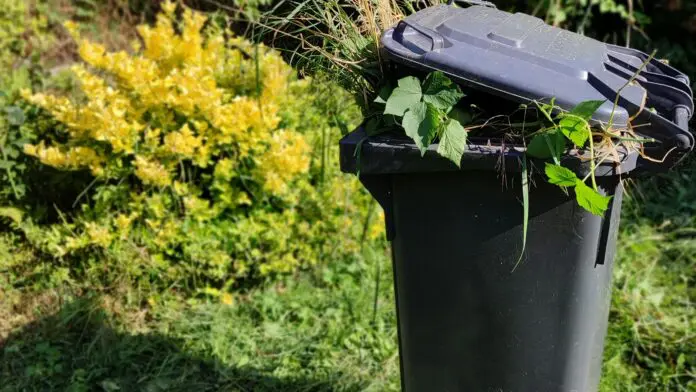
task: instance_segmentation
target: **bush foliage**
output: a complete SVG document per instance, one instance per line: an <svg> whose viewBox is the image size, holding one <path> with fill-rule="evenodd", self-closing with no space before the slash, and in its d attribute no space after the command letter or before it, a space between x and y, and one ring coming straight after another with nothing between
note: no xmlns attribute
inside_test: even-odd
<svg viewBox="0 0 696 392"><path fill-rule="evenodd" d="M139 26L140 39L130 51L109 52L102 45L81 38L74 23L65 24L76 41L82 62L71 68L80 88L79 94L68 96L22 91L28 108L49 119L50 126L40 128L37 142L23 144L24 152L49 168L62 171L75 186L75 210L61 211L57 222L47 225L15 219L16 230L74 280L109 281L126 277L142 285L168 287L172 285L192 290L210 286L227 289L276 275L290 273L326 259L341 260L358 251L361 242L379 237L380 221L367 219L369 197L361 191L356 180L343 177L330 161L336 149L329 147L358 113L347 95L326 82L298 78L276 52L233 36L230 31L209 21L205 15L185 8L178 19L175 4L166 2L154 26Z"/></svg>

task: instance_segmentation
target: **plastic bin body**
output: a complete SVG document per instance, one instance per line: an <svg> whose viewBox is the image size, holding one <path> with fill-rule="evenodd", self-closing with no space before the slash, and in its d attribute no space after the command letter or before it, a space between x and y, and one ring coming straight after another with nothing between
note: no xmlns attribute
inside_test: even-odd
<svg viewBox="0 0 696 392"><path fill-rule="evenodd" d="M521 253L522 207L518 189L504 189L500 178L491 171L391 175L381 179L391 183L395 232L392 243L399 326L403 389L408 392L471 391L594 391L598 388L611 293L611 278L622 191L617 182L607 182L604 189L614 194L612 223L608 231L602 231L603 220L584 211L558 188L539 182L530 191L530 215L526 256L516 270L511 272Z"/></svg>
<svg viewBox="0 0 696 392"><path fill-rule="evenodd" d="M620 177L609 172L597 179L603 193L613 195L612 203L604 218L595 216L578 206L572 191L567 194L539 176L530 187L529 227L525 255L519 266L513 271L522 251L523 215L519 154L512 150L498 154L466 152L460 170L430 149L423 159L415 146L397 142L389 144L374 140L363 143L361 155L361 181L385 209L388 238L392 244L403 390L409 392L497 391L590 392L598 389L611 294L611 279L622 196ZM358 130L341 141L341 163L344 171L355 172L354 145L365 135Z"/></svg>
<svg viewBox="0 0 696 392"><path fill-rule="evenodd" d="M430 146L423 157L410 139L393 135L368 138L360 129L341 140L341 163L343 172L360 172L362 182L384 208L388 238L392 243L403 387L406 392L572 392L592 392L598 389L611 295L611 279L622 198L621 176L670 168L693 148L694 138L687 126L694 109L689 77L637 50L610 45L548 25L538 18L519 13L513 14L487 6L455 7L442 5L425 8L405 18L382 35L385 58L390 60L389 76L440 71L467 90L507 102L526 104L551 100L567 111L588 100L605 101L591 118L592 125L611 123L617 130L632 124L637 133L657 140L645 145L644 154L654 159L639 158L636 152L621 151L619 163L601 163L596 172L602 193L615 196L604 217L594 216L577 205L572 188L566 193L538 174L530 188L530 206L526 250L519 266L515 268L522 252L523 214L520 167L524 149L507 146L500 140L469 140L459 168L436 153L438 146ZM567 148L560 162L583 178L589 171L589 151ZM532 172L543 171L544 162L528 162Z"/></svg>

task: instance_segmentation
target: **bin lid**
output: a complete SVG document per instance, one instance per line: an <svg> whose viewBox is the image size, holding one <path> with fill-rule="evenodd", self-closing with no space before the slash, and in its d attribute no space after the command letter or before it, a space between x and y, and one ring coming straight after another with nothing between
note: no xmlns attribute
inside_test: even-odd
<svg viewBox="0 0 696 392"><path fill-rule="evenodd" d="M687 128L694 110L693 96L688 77L674 68L639 51L604 43L582 35L548 25L541 19L522 13L508 13L488 4L462 8L451 5L442 5L426 8L404 19L383 34L382 43L388 57L394 61L424 71L440 70L462 85L522 103L537 101L547 102L553 98L558 106L567 110L586 100L607 100L593 116L592 122L608 124L613 115L614 127L627 127L629 120L638 133L659 140L663 150L676 148L685 152L693 148L694 138ZM633 82L629 82L642 66L643 69ZM614 108L614 100L620 95L618 107Z"/></svg>

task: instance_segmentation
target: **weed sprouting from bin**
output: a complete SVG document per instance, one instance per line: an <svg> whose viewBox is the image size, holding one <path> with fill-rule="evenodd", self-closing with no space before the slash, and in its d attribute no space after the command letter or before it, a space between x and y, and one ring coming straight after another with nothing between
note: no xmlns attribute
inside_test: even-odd
<svg viewBox="0 0 696 392"><path fill-rule="evenodd" d="M520 159L522 170L521 177L522 181L523 209L523 222L522 245L520 255L515 265L512 270L513 273L523 260L526 248L528 230L529 214L529 183L528 164L526 155L523 155Z"/></svg>
<svg viewBox="0 0 696 392"><path fill-rule="evenodd" d="M413 139L423 156L431 144L437 143L437 153L446 158L459 167L465 150L469 133L476 134L499 134L505 139L510 139L524 151L525 158L552 159L553 163L547 163L544 171L549 182L564 189L574 188L577 203L592 214L602 216L608 208L612 196L601 195L594 176L598 159L605 160L607 155L617 154L614 138L620 143L621 132L593 132L589 122L593 115L605 101L596 100L582 102L570 111L565 111L552 101L546 105L535 101L537 121L521 124L522 128L533 123L538 128L527 136L516 131L517 125L511 122L512 115L478 120L472 110L457 105L465 95L457 85L441 72L432 72L422 82L413 75L400 79L397 86L387 94L386 100L381 96L376 99L377 104L384 105L381 114L367 122L368 136L387 130L390 122L400 125L406 135ZM575 173L561 165L561 156L572 148L583 149L588 147L591 170L591 186L586 185L586 179L578 178ZM524 197L525 209L528 212L528 197ZM526 121L528 107L522 108ZM523 170L523 177L527 175L527 170ZM524 177L523 184L528 182ZM598 142L593 141L597 136Z"/></svg>
<svg viewBox="0 0 696 392"><path fill-rule="evenodd" d="M547 103L533 101L535 120L527 123L527 115L531 105L521 105L518 109L523 115L522 123L513 123L516 112L509 115L479 116L478 107L470 104L468 108L461 101L466 96L459 86L441 72L437 71L427 75L423 81L413 75L399 79L396 87L383 87L374 102L378 109L366 123L367 136L372 136L399 127L413 140L423 156L432 144L437 143L436 153L460 167L469 134L487 137L489 143L496 135L501 141L510 140L515 150L520 150L523 215L523 233L521 254L512 271L516 269L523 259L526 246L529 216L529 180L528 159L552 160L545 163L544 173L549 183L560 187L565 191L572 187L578 205L594 215L604 216L610 205L612 197L601 193L595 177L596 169L609 159L618 165L621 161L621 152L640 151L642 144L655 140L639 137L632 131L630 123L625 129L616 129L611 122L592 127L589 121L606 100L591 100L582 102L568 111L556 105L554 98ZM571 154L589 162L590 170L586 177L580 179L575 172L561 165L561 156ZM525 133L525 127L533 128L533 132Z"/></svg>

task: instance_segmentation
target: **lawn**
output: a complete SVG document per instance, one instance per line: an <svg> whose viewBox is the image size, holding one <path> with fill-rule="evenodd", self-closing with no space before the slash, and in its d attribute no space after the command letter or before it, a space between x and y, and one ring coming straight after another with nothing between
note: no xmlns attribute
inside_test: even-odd
<svg viewBox="0 0 696 392"><path fill-rule="evenodd" d="M4 310L5 332L11 332L3 344L0 360L0 391L337 391L386 391L399 389L399 367L395 313L387 243L361 251L363 256L349 263L335 263L303 273L272 286L255 289L229 303L203 299L183 299L168 294L141 307L138 290L128 287L79 293L55 289L25 297L19 306ZM625 203L614 282L610 325L605 355L602 391L696 391L696 287L696 242L693 237L696 184L689 180L696 170L694 161L674 173L628 184L629 196Z"/></svg>
<svg viewBox="0 0 696 392"><path fill-rule="evenodd" d="M280 57L241 39L219 47L232 71L206 77L215 84L200 84L199 61L175 29L161 27L148 43L154 50L113 57L109 64L101 63L100 47L83 43L80 51L61 24L67 18L83 21L82 34L109 47L122 48L136 33L126 10L148 17L153 2L113 1L101 12L93 0L38 2L39 8L25 9L21 2L0 0L0 5L13 6L15 15L2 20L16 23L11 39L0 38L0 65L11 71L0 79L0 151L7 156L0 160L0 392L39 391L261 391L398 391L401 385L390 249L377 224L380 215L354 177L338 173L337 139L362 119L348 92L335 87L336 75L302 79ZM696 170L696 159L692 158L671 173L627 181L601 387L601 391L696 391ZM119 155L104 147L104 135L112 135L111 120L93 126L104 133L89 141L96 150L46 150L44 143L66 142L65 126L50 120L21 94L20 89L74 94L78 102L90 98L76 88L75 76L63 68L85 54L98 66L130 75L142 92L149 90L137 66L146 54L158 53L159 48L179 47L187 59L190 89L177 89L174 98L153 94L153 111L146 116L137 100L127 106L139 114L147 132L136 139L141 156ZM243 151L259 154L235 161L241 153L226 142L209 151L200 148L209 123L184 104L212 96L208 120L217 118L215 108L261 100L260 68L282 70L268 75L267 111L253 111L254 105L234 109L258 127L259 145ZM83 73L82 86L92 87L95 119L105 113L123 121L123 110L106 110L114 92ZM681 67L691 63L678 45L665 53ZM203 19L188 17L197 50L209 50L196 35ZM177 159L159 162L166 146ZM226 129L234 132L238 116L230 116ZM294 172L266 184L269 174ZM113 175L98 181L105 167ZM154 143L151 150L140 149L144 142ZM180 108L163 114L156 108ZM88 151L105 155L91 160ZM106 25L123 17L117 28ZM161 69L173 71L166 60ZM160 128L167 136L148 131ZM184 61L174 55L172 65Z"/></svg>

